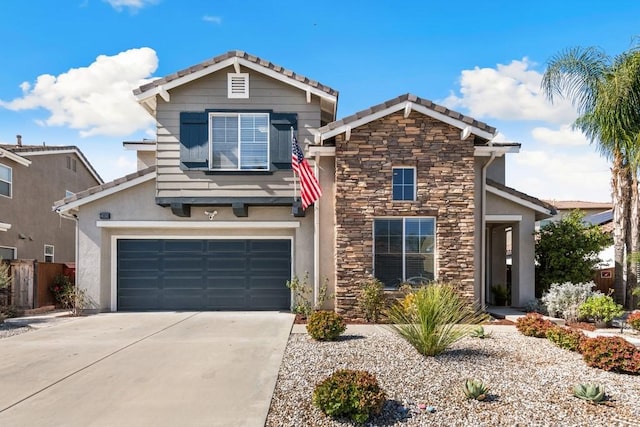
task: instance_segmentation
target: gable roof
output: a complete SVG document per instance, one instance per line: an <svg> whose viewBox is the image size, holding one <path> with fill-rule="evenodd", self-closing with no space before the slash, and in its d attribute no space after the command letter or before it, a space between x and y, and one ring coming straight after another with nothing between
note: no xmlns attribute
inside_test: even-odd
<svg viewBox="0 0 640 427"><path fill-rule="evenodd" d="M320 140L315 142L318 143L350 130L401 110L405 110L405 116L413 110L449 124L462 130L468 129L471 133L488 140L493 139L497 130L485 123L442 106L412 94L405 94L358 112L354 114L328 124L318 129Z"/></svg>
<svg viewBox="0 0 640 427"><path fill-rule="evenodd" d="M97 182L102 183L104 182L100 176L77 146L57 146L35 145L24 145L0 144L0 148L11 152L15 154L19 154L21 157L37 155L63 154L68 153L72 153L76 154L85 167L96 180Z"/></svg>
<svg viewBox="0 0 640 427"><path fill-rule="evenodd" d="M251 69L315 95L330 103L331 108L334 118L336 112L338 96L338 92L334 89L261 58L242 51L232 50L198 64L179 71L141 86L133 91L139 103L146 104L154 110L155 105L151 98L155 99L155 95L160 95L168 102L169 95L167 91L227 67L233 66L238 73L241 66Z"/></svg>
<svg viewBox="0 0 640 427"><path fill-rule="evenodd" d="M156 166L152 165L147 168L140 170L117 179L88 189L74 194L61 200L54 202L53 210L60 213L68 211L90 202L118 192L150 180L155 179L156 175Z"/></svg>
<svg viewBox="0 0 640 427"><path fill-rule="evenodd" d="M554 206L546 202L507 186L491 179L487 179L487 191L529 208L546 217L550 217L556 214L557 212ZM536 215L536 219L539 219L540 215Z"/></svg>
<svg viewBox="0 0 640 427"><path fill-rule="evenodd" d="M32 162L29 160L19 155L14 153L10 150L3 148L2 149L3 145L0 145L0 158L6 158L28 167Z"/></svg>

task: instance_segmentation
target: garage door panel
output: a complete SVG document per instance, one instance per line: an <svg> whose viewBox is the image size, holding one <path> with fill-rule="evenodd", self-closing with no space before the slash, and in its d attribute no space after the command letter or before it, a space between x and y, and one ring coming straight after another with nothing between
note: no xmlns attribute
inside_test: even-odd
<svg viewBox="0 0 640 427"><path fill-rule="evenodd" d="M291 274L291 241L286 239L245 240L182 239L123 239L118 241L118 285L118 310L287 310L290 306L290 293L285 284Z"/></svg>

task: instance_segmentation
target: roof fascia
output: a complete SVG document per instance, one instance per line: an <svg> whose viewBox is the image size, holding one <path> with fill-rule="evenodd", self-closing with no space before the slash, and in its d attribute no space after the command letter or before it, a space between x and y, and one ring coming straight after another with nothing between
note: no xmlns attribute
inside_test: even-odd
<svg viewBox="0 0 640 427"><path fill-rule="evenodd" d="M0 158L6 158L24 166L28 167L30 166L32 162L30 160L23 157L8 150L1 148L0 149Z"/></svg>
<svg viewBox="0 0 640 427"><path fill-rule="evenodd" d="M20 153L31 156L43 155L66 154L76 154L81 161L85 167L96 180L99 183L103 183L102 178L97 174L92 166L88 162L84 156L79 150L75 149L66 149L62 150L45 150L23 151Z"/></svg>
<svg viewBox="0 0 640 427"><path fill-rule="evenodd" d="M488 192L492 193L498 196L530 209L535 211L549 216L553 216L551 211L541 206L512 194L499 189L488 184L487 184L486 188Z"/></svg>

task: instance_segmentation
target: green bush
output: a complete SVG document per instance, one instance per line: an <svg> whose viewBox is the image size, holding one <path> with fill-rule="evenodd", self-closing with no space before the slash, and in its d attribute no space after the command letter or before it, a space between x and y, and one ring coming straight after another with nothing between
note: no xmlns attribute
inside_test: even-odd
<svg viewBox="0 0 640 427"><path fill-rule="evenodd" d="M581 316L591 318L595 321L609 322L614 318L622 315L624 312L622 305L616 303L610 296L600 293L596 293L588 298L579 308L579 312Z"/></svg>
<svg viewBox="0 0 640 427"><path fill-rule="evenodd" d="M386 300L384 292L384 285L377 279L372 277L359 283L361 293L358 303L359 306L363 312L366 320L369 322L377 323L382 312L385 306Z"/></svg>
<svg viewBox="0 0 640 427"><path fill-rule="evenodd" d="M586 337L582 331L576 329L557 326L552 326L547 330L546 335L547 338L556 345L564 349L577 352L580 351L580 344Z"/></svg>
<svg viewBox="0 0 640 427"><path fill-rule="evenodd" d="M640 351L632 344L621 337L601 336L600 337L588 338L582 341L580 348L584 361L588 366L602 369L608 371L633 374L640 374Z"/></svg>
<svg viewBox="0 0 640 427"><path fill-rule="evenodd" d="M451 284L441 283L435 283L423 286L407 296L401 301L394 304L389 311L389 318L392 323L391 328L405 339L420 353L427 356L432 356L442 353L454 343L471 334L477 324L487 320L488 316L480 312L462 296L458 292Z"/></svg>
<svg viewBox="0 0 640 427"><path fill-rule="evenodd" d="M548 329L552 327L554 324L548 320L544 319L543 316L538 313L527 313L525 317L521 317L516 322L516 327L523 335L540 338L545 338Z"/></svg>
<svg viewBox="0 0 640 427"><path fill-rule="evenodd" d="M69 294L73 292L74 286L71 280L67 275L59 274L54 277L53 283L49 287L50 290L56 301L64 305L69 296Z"/></svg>
<svg viewBox="0 0 640 427"><path fill-rule="evenodd" d="M635 330L640 331L640 311L633 311L628 317L626 322Z"/></svg>
<svg viewBox="0 0 640 427"><path fill-rule="evenodd" d="M342 316L332 311L325 311L321 310L313 312L309 317L306 328L308 333L313 339L321 341L334 341L346 330L346 324Z"/></svg>
<svg viewBox="0 0 640 427"><path fill-rule="evenodd" d="M302 279L295 275L291 280L286 282L286 286L293 292L293 302L292 309L293 313L298 314L305 318L306 318L313 312L320 309L323 305L330 297L328 293L328 278L324 278L318 290L318 294L314 305L313 300L313 287L308 283L309 279L309 275L306 271Z"/></svg>
<svg viewBox="0 0 640 427"><path fill-rule="evenodd" d="M386 399L385 393L379 386L375 376L365 371L347 370L339 370L315 386L312 400L314 405L327 415L334 417L346 417L358 423L364 423L372 416L380 413Z"/></svg>

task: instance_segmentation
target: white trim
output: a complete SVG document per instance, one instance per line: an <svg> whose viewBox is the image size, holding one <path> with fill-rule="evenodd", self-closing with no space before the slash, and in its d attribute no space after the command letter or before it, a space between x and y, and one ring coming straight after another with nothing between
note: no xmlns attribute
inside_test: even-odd
<svg viewBox="0 0 640 427"><path fill-rule="evenodd" d="M460 129L464 129L468 127L472 133L485 139L490 140L495 137L495 134L485 131L473 126L471 126L464 122L433 110L422 105L413 103L410 101L406 100L374 113L368 115L328 131L321 134L322 141L343 133L349 128L355 128L364 125L373 121L409 107L411 109Z"/></svg>
<svg viewBox="0 0 640 427"><path fill-rule="evenodd" d="M194 240L289 240L291 243L291 258L290 279L295 275L295 240L294 236L211 236L173 235L169 236L157 235L120 235L112 235L110 242L111 246L110 251L110 272L111 300L110 309L113 313L117 311L117 240L124 240L158 239L165 240L187 239ZM291 296L291 301L293 304L293 296Z"/></svg>
<svg viewBox="0 0 640 427"><path fill-rule="evenodd" d="M11 180L10 181L0 180L1 181L9 184L9 193L8 195L0 194L0 197L4 197L12 200L14 180L13 172L13 168L9 166L2 163L0 163L0 167L4 167L10 170L9 171L9 172Z"/></svg>
<svg viewBox="0 0 640 427"><path fill-rule="evenodd" d="M310 156L318 156L322 157L331 156L335 156L335 147L329 146L325 146L309 145L308 147L308 151Z"/></svg>
<svg viewBox="0 0 640 427"><path fill-rule="evenodd" d="M120 228L151 229L159 228L164 229L235 229L239 228L244 229L294 229L300 227L300 221L201 221L122 221L98 220L95 227L102 228Z"/></svg>
<svg viewBox="0 0 640 427"><path fill-rule="evenodd" d="M474 157L489 157L494 154L497 156L501 156L507 153L520 153L520 146L509 146L503 147L492 145L494 146L478 146L474 147Z"/></svg>
<svg viewBox="0 0 640 427"><path fill-rule="evenodd" d="M392 171L391 194L391 202L413 202L417 200L417 168L413 166L392 166ZM413 171L413 178L414 182L413 187L413 198L409 200L403 199L395 199L393 196L394 184L393 180L394 176L394 170L399 169L403 170L410 169Z"/></svg>
<svg viewBox="0 0 640 427"><path fill-rule="evenodd" d="M8 150L1 148L0 149L0 158L6 158L14 161L22 165L27 167L31 165L32 162L30 160L23 157Z"/></svg>
<svg viewBox="0 0 640 427"><path fill-rule="evenodd" d="M239 57L231 57L213 65L201 69L166 83L161 86L167 91L193 81L222 69L239 64L302 90L307 91L331 102L335 109L337 101L337 96L331 95L319 89L305 83L299 81L273 70ZM136 100L141 103L160 93L159 87L154 87L135 96Z"/></svg>
<svg viewBox="0 0 640 427"><path fill-rule="evenodd" d="M55 262L55 246L50 244L44 244L44 262L51 262L51 263ZM47 248L51 248L51 254L47 254ZM49 256L51 257L51 261L47 261L47 256Z"/></svg>
<svg viewBox="0 0 640 427"><path fill-rule="evenodd" d="M485 215L485 222L488 223L500 223L505 222L509 223L516 222L521 222L522 220L522 215L492 215L488 214L490 215Z"/></svg>
<svg viewBox="0 0 640 427"><path fill-rule="evenodd" d="M64 149L62 150L48 150L26 151L21 151L21 155L35 156L44 155L69 154L74 154L78 157L85 167L89 172L99 183L103 183L102 179L94 172L94 170L85 158L78 149Z"/></svg>
<svg viewBox="0 0 640 427"><path fill-rule="evenodd" d="M107 189L95 193L77 200L69 202L53 208L55 211L59 213L65 212L91 202L138 185L156 178L156 172L154 171L150 173L131 180Z"/></svg>
<svg viewBox="0 0 640 427"><path fill-rule="evenodd" d="M158 144L154 141L153 143L149 142L148 143L142 142L123 142L123 146L125 150L138 151L148 151L146 152L156 151L157 145Z"/></svg>
<svg viewBox="0 0 640 427"><path fill-rule="evenodd" d="M0 232L8 231L12 226L11 224L0 222Z"/></svg>
<svg viewBox="0 0 640 427"><path fill-rule="evenodd" d="M212 112L208 113L208 130L209 156L210 162L208 169L212 171L267 171L271 162L271 134L270 129L271 117L271 113L265 112L244 112L240 111L234 112ZM267 142L265 168L260 168L250 169L242 167L242 139L241 118L244 116L254 116L252 117L266 116L266 132ZM237 120L237 168L219 168L213 167L214 152L213 131L212 119L215 117L235 117ZM252 129L259 129L258 126Z"/></svg>
<svg viewBox="0 0 640 427"><path fill-rule="evenodd" d="M159 90L158 93L165 102L170 102L170 95L166 89L162 86L159 86L158 89Z"/></svg>
<svg viewBox="0 0 640 427"><path fill-rule="evenodd" d="M543 207L531 202L509 193L499 189L487 184L486 188L487 192L491 193L508 200L525 207L533 210L547 215L552 216L551 212L547 209Z"/></svg>

